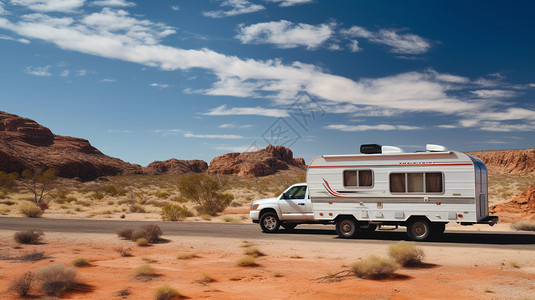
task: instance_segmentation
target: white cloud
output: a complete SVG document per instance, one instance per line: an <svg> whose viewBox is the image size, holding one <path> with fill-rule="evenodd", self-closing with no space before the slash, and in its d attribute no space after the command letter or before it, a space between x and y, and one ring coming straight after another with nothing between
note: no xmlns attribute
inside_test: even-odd
<svg viewBox="0 0 535 300"><path fill-rule="evenodd" d="M455 125L438 125L435 127L446 129L450 129L459 128L459 126Z"/></svg>
<svg viewBox="0 0 535 300"><path fill-rule="evenodd" d="M478 90L474 91L470 91L479 98L486 98L484 99L491 98L507 98L514 97L518 94L516 92L508 90Z"/></svg>
<svg viewBox="0 0 535 300"><path fill-rule="evenodd" d="M276 3L280 3L279 6L284 7L294 6L297 5L309 3L313 2L315 0L265 0L267 1Z"/></svg>
<svg viewBox="0 0 535 300"><path fill-rule="evenodd" d="M68 77L70 73L70 71L68 70L65 70L61 71L59 75L62 77Z"/></svg>
<svg viewBox="0 0 535 300"><path fill-rule="evenodd" d="M372 42L389 46L392 48L392 52L402 54L421 54L426 52L431 48L431 44L426 39L414 34L398 34L397 30L383 29L376 32L371 32L360 26L354 26L348 29L342 30L341 33L349 37L358 37L365 38Z"/></svg>
<svg viewBox="0 0 535 300"><path fill-rule="evenodd" d="M255 144L254 145L236 146L225 146L227 145L216 146L215 149L225 151L236 152L240 152L240 153L244 152L248 152L257 151L261 149L260 147Z"/></svg>
<svg viewBox="0 0 535 300"><path fill-rule="evenodd" d="M239 135L228 135L208 134L200 134L186 133L185 132L184 137L189 138L197 138L216 139L240 139L244 138L243 136Z"/></svg>
<svg viewBox="0 0 535 300"><path fill-rule="evenodd" d="M150 86L155 87L162 88L166 88L170 86L167 84L153 83L151 84L150 85Z"/></svg>
<svg viewBox="0 0 535 300"><path fill-rule="evenodd" d="M300 46L304 46L308 49L314 49L320 46L332 36L333 32L331 25L323 24L315 26L301 23L297 24L284 20L274 22L259 23L248 26L240 26L236 37L243 43L248 44L273 44L280 48L294 48Z"/></svg>
<svg viewBox="0 0 535 300"><path fill-rule="evenodd" d="M78 76L83 76L87 75L88 71L83 69L82 70L78 70Z"/></svg>
<svg viewBox="0 0 535 300"><path fill-rule="evenodd" d="M4 7L5 5L4 3L0 1L0 15L4 14L8 13L7 12Z"/></svg>
<svg viewBox="0 0 535 300"><path fill-rule="evenodd" d="M177 129L156 129L150 131L157 134L160 134L164 136L168 136L170 135L175 136L183 133L184 131L185 130Z"/></svg>
<svg viewBox="0 0 535 300"><path fill-rule="evenodd" d="M398 130L415 130L422 129L422 127L415 126L397 125L382 124L374 125L349 125L337 124L333 124L325 127L327 129L332 129L341 131L352 132L362 131L377 130L383 131Z"/></svg>
<svg viewBox="0 0 535 300"><path fill-rule="evenodd" d="M1 35L0 36L0 40L4 40L15 41L25 44L29 44L30 42L29 40L25 39L17 39L9 36ZM1 9L1 5L0 7Z"/></svg>
<svg viewBox="0 0 535 300"><path fill-rule="evenodd" d="M269 109L261 107L236 107L227 109L227 105L222 105L218 107L211 110L207 113L204 113L204 115L216 116L229 115L254 115L272 117L285 117L290 116L286 110L276 109Z"/></svg>
<svg viewBox="0 0 535 300"><path fill-rule="evenodd" d="M230 7L233 9L227 10L222 10L203 12L203 15L208 17L217 18L232 16L243 14L256 12L265 9L265 7L261 5L252 3L246 0L223 0L220 6L225 7Z"/></svg>
<svg viewBox="0 0 535 300"><path fill-rule="evenodd" d="M49 64L48 66L42 67L33 67L31 66L27 67L25 72L28 74L38 76L44 77L48 77L52 75L49 71L49 70L51 66Z"/></svg>
<svg viewBox="0 0 535 300"><path fill-rule="evenodd" d="M105 79L101 79L100 82L108 82L106 83L116 82L116 79L104 78Z"/></svg>
<svg viewBox="0 0 535 300"><path fill-rule="evenodd" d="M135 4L137 3L129 2L128 2L124 0L103 0L101 1L92 1L91 4L99 6L106 6L125 7L129 7L137 5Z"/></svg>
<svg viewBox="0 0 535 300"><path fill-rule="evenodd" d="M44 12L73 12L82 7L85 1L86 0L10 0L10 3L13 4L23 6L35 11Z"/></svg>
<svg viewBox="0 0 535 300"><path fill-rule="evenodd" d="M179 11L180 9L181 8L177 5L173 5L172 7L171 5L171 9L174 11Z"/></svg>
<svg viewBox="0 0 535 300"><path fill-rule="evenodd" d="M227 124L222 124L217 127L219 128L223 128L232 129L236 128L241 129L250 128L254 126L252 125L238 125L234 123L225 123Z"/></svg>
<svg viewBox="0 0 535 300"><path fill-rule="evenodd" d="M480 128L481 130L497 132L504 132L525 131L535 131L535 122L518 124L505 124L502 122L498 122L486 121L481 123L481 127Z"/></svg>
<svg viewBox="0 0 535 300"><path fill-rule="evenodd" d="M108 133L116 133L120 134L127 133L132 133L132 131L130 130L121 130L109 129L105 131Z"/></svg>
<svg viewBox="0 0 535 300"><path fill-rule="evenodd" d="M349 48L351 52L357 52L362 50L359 46L359 45L357 40L353 40L348 44L348 48Z"/></svg>

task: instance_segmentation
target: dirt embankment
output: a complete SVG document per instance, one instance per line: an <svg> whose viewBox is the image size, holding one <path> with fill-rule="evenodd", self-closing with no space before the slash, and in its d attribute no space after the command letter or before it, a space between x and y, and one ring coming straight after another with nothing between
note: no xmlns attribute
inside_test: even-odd
<svg viewBox="0 0 535 300"><path fill-rule="evenodd" d="M527 174L531 173L535 173L535 149L521 149L517 150L495 150L483 151L467 152L467 154L477 157L484 162L491 173Z"/></svg>
<svg viewBox="0 0 535 300"><path fill-rule="evenodd" d="M533 187L528 188L524 193L508 202L492 206L489 211L493 214L498 214L502 222L515 222L523 220L535 220L535 186L531 186Z"/></svg>

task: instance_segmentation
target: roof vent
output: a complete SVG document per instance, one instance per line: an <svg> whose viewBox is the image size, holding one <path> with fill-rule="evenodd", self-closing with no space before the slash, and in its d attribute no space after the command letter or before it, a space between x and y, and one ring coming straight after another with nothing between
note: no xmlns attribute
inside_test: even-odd
<svg viewBox="0 0 535 300"><path fill-rule="evenodd" d="M426 147L426 151L431 152L444 152L449 150L445 147L441 145L431 144L427 144Z"/></svg>
<svg viewBox="0 0 535 300"><path fill-rule="evenodd" d="M360 152L364 154L378 154L382 153L382 146L377 144L364 144L360 146Z"/></svg>
<svg viewBox="0 0 535 300"><path fill-rule="evenodd" d="M405 152L401 149L401 148L393 146L382 146L382 153L385 154L396 154Z"/></svg>

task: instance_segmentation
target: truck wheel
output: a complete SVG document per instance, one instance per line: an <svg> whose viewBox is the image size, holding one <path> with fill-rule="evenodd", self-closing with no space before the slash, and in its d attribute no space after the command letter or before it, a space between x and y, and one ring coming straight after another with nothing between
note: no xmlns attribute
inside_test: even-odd
<svg viewBox="0 0 535 300"><path fill-rule="evenodd" d="M284 229L289 231L294 229L298 224L294 223L282 223L281 225Z"/></svg>
<svg viewBox="0 0 535 300"><path fill-rule="evenodd" d="M339 237L342 238L354 238L359 229L356 220L353 218L342 218L336 222L336 231Z"/></svg>
<svg viewBox="0 0 535 300"><path fill-rule="evenodd" d="M431 231L431 225L430 223L427 219L419 218L418 219L414 219L409 222L407 226L407 234L409 238L410 239L416 241L424 241L429 238Z"/></svg>
<svg viewBox="0 0 535 300"><path fill-rule="evenodd" d="M261 215L259 222L262 230L262 231L266 233L271 233L275 232L279 229L280 223L276 213L272 212L267 212Z"/></svg>

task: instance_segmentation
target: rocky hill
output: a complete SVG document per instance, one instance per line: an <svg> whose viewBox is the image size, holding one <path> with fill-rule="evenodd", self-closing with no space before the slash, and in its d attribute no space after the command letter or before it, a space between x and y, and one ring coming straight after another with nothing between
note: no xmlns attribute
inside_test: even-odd
<svg viewBox="0 0 535 300"><path fill-rule="evenodd" d="M143 172L147 174L155 175L170 174L174 175L194 172L199 173L205 172L208 168L208 164L202 160L185 160L171 159L164 161L155 161L151 163L146 167L143 168Z"/></svg>
<svg viewBox="0 0 535 300"><path fill-rule="evenodd" d="M282 146L276 146L270 145L263 149L255 152L233 153L229 153L215 158L211 161L207 172L213 174L235 174L241 176L263 176L273 174L282 170L297 169L304 170L306 166L303 158L293 158L293 154L291 150Z"/></svg>
<svg viewBox="0 0 535 300"><path fill-rule="evenodd" d="M502 222L515 222L521 220L535 220L535 186L531 186L533 187L528 188L524 193L508 202L492 206L489 210L492 214L497 214Z"/></svg>
<svg viewBox="0 0 535 300"><path fill-rule="evenodd" d="M483 151L467 152L467 154L480 158L487 166L490 172L516 174L520 174L535 173L535 149L521 149L519 150L497 150Z"/></svg>
<svg viewBox="0 0 535 300"><path fill-rule="evenodd" d="M56 169L59 177L78 178L82 180L91 180L104 175L116 175L122 173L141 173L141 167L123 161L119 159L107 156L94 147L86 139L55 135L47 128L30 119L20 117L16 115L3 112L0 112L0 171L13 172L20 172L25 169L48 168Z"/></svg>

